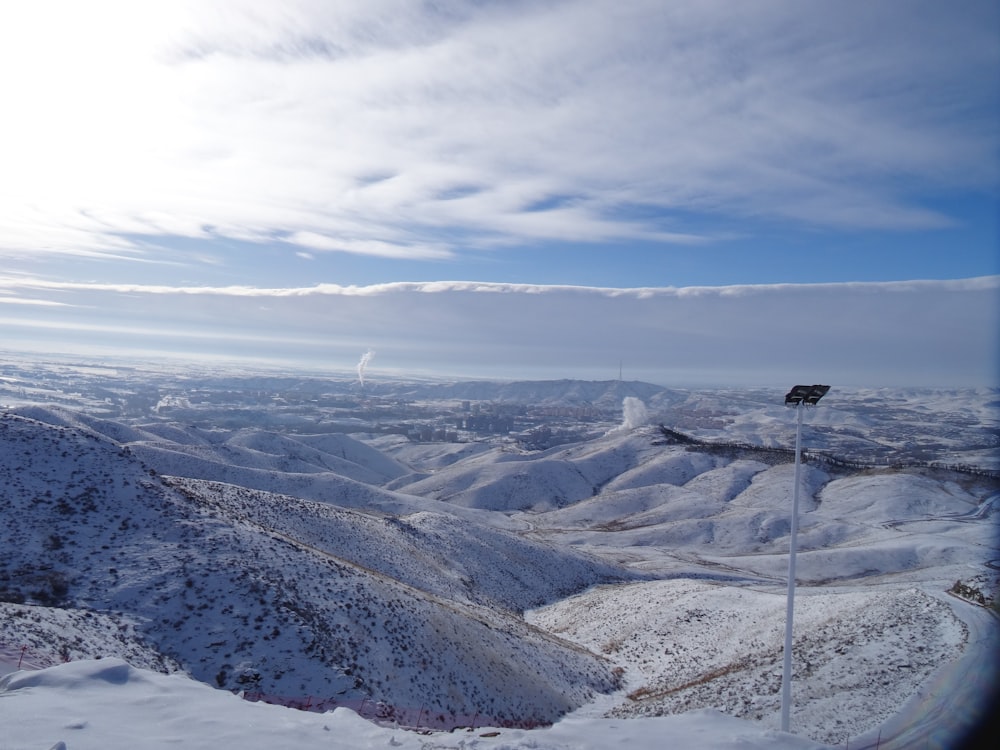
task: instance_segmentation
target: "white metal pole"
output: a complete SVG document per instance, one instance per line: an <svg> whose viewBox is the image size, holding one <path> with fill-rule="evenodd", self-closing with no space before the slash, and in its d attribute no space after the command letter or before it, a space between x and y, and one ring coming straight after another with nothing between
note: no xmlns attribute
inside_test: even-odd
<svg viewBox="0 0 1000 750"><path fill-rule="evenodd" d="M789 732L789 723L791 696L791 679L792 643L795 579L795 571L800 483L801 461L801 439L803 403L799 402L796 406L797 418L795 453L795 464L792 513L791 519L786 620L783 661L781 716L781 731Z"/></svg>

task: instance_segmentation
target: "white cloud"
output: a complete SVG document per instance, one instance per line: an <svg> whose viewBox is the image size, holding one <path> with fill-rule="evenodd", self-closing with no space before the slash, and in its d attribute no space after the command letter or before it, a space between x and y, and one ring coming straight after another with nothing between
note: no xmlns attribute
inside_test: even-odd
<svg viewBox="0 0 1000 750"><path fill-rule="evenodd" d="M311 232L294 232L284 240L295 245L318 250L328 250L392 258L447 258L453 254L447 248L424 245L404 245L374 240L339 239Z"/></svg>
<svg viewBox="0 0 1000 750"><path fill-rule="evenodd" d="M0 277L0 290L48 290L119 293L124 294L228 296L264 298L274 297L329 296L377 296L409 293L432 294L449 293L483 293L521 295L546 294L576 294L617 298L626 297L640 300L655 297L671 298L700 297L718 298L798 293L821 294L867 293L976 292L989 292L1000 288L1000 276L988 276L965 279L876 282L848 282L801 284L782 283L717 286L610 288L573 285L556 285L466 281L392 282L362 286L323 283L308 287L274 288L239 285L214 287L210 286L179 286L127 283L79 282L56 281L22 274Z"/></svg>
<svg viewBox="0 0 1000 750"><path fill-rule="evenodd" d="M0 296L0 304L23 305L48 306L59 306L63 304L53 300L37 299L14 297Z"/></svg>
<svg viewBox="0 0 1000 750"><path fill-rule="evenodd" d="M934 227L950 220L912 199L923 190L983 187L997 180L994 76L1000 60L988 5L969 3L964 13L933 3L819 3L803 13L798 3L661 2L421 3L386 0L350 2L39 2L11 8L0 31L0 65L20 75L4 76L0 254L79 253L132 257L153 251L133 236L225 237L265 242L279 235L307 250L437 259L463 251L441 231L461 229L463 243L482 246L529 239L697 241L705 232L628 217L632 204L855 227Z"/></svg>

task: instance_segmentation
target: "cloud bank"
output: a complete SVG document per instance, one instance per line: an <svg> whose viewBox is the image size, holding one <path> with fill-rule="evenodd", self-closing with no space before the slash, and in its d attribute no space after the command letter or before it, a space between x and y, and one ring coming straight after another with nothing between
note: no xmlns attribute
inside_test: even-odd
<svg viewBox="0 0 1000 750"><path fill-rule="evenodd" d="M669 385L770 384L797 381L863 386L905 385L992 386L997 384L997 343L1000 339L1000 276L953 281L626 289L454 282L385 284L368 287L317 286L297 289L211 288L57 283L20 277L0 278L0 299L18 301L0 310L6 348L32 351L226 358L318 370L361 371L357 353L379 350L379 367L402 372L499 378L548 377L617 378L621 363L625 377Z"/></svg>

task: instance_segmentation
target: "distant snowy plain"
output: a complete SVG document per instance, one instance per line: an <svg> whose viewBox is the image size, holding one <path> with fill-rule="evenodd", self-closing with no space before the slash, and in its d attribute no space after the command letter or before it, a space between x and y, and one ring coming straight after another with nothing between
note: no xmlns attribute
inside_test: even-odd
<svg viewBox="0 0 1000 750"><path fill-rule="evenodd" d="M497 436L466 442L427 442L369 428L346 433L276 415L268 427L220 426L191 408L192 397L165 389L144 413L126 416L17 391L0 417L0 472L6 528L0 553L0 671L0 748L248 747L577 748L634 747L953 747L989 710L998 640L996 611L948 593L957 579L993 598L999 557L997 480L985 475L936 467L934 462L993 469L989 437L996 432L996 392L915 392L892 411L881 394L859 393L807 416L808 446L859 461L870 443L871 468L848 468L812 460L805 465L799 545L791 735L778 732L792 467L785 458L744 446L787 447L795 440L792 414L755 393L698 394L568 381L556 384L504 385L507 400L578 410L580 395L618 405L618 422L587 422L578 440L538 451ZM454 384L418 394L446 410L495 386ZM705 442L677 445L653 425L664 421ZM239 699L233 693L326 708L326 714ZM920 460L909 466L891 464L898 455ZM42 669L15 671L23 658Z"/></svg>

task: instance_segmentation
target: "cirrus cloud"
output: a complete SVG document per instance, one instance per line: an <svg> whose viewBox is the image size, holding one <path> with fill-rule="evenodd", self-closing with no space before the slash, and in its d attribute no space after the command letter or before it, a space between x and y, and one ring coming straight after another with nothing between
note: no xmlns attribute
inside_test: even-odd
<svg viewBox="0 0 1000 750"><path fill-rule="evenodd" d="M138 3L109 0L88 3L39 1L10 8L0 33L0 65L21 72L0 82L6 110L0 153L5 172L0 187L0 255L76 254L92 258L134 259L168 251L142 237L288 243L292 250L435 260L516 243L638 241L687 244L717 240L723 233L689 217L761 218L819 227L925 229L950 225L956 218L925 200L928 194L989 190L997 182L996 75L1000 60L989 2L813 3L806 11L795 1L664 3L657 0L482 3L402 1L248 3L223 0Z"/></svg>

